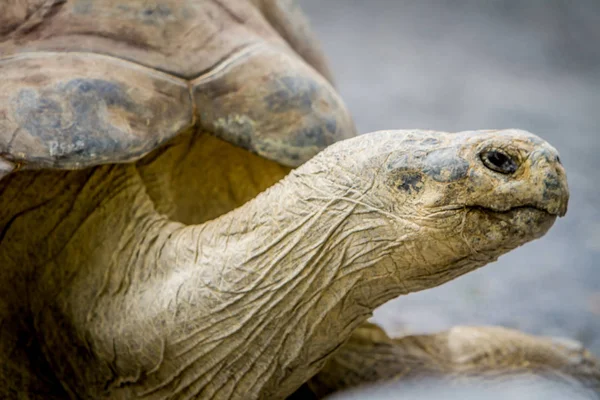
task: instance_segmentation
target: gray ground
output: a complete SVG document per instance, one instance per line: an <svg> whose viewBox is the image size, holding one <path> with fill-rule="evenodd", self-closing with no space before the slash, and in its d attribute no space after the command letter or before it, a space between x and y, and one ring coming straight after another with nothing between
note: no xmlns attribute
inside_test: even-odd
<svg viewBox="0 0 600 400"><path fill-rule="evenodd" d="M412 400L503 400L511 399L528 400L588 400L598 398L590 391L562 383L552 382L541 380L536 381L529 376L524 379L510 379L504 380L490 389L490 382L470 384L465 383L455 386L450 386L446 383L417 381L412 383L408 382L394 383L366 386L335 393L327 398L327 400Z"/></svg>
<svg viewBox="0 0 600 400"><path fill-rule="evenodd" d="M568 214L543 238L503 257L497 262L441 287L403 297L386 305L376 312L376 320L393 333L407 326L414 331L435 331L457 324L498 324L538 334L576 338L600 356L600 185L598 181L600 160L600 0L559 1L549 0L456 0L452 1L416 0L298 0L308 14L330 60L341 92L355 118L360 132L397 128L425 128L450 131L473 129L518 127L537 133L558 148L567 170L572 195Z"/></svg>

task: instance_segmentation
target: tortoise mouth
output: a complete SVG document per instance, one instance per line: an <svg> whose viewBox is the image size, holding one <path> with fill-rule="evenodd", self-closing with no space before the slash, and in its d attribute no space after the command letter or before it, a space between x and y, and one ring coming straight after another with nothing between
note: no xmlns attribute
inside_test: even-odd
<svg viewBox="0 0 600 400"><path fill-rule="evenodd" d="M473 210L478 210L484 212L498 214L502 215L503 214L514 214L520 212L529 212L547 214L554 217L563 216L559 213L550 211L551 210L535 205L524 205L512 207L506 209L502 209L496 208L477 205L469 205L465 208Z"/></svg>
<svg viewBox="0 0 600 400"><path fill-rule="evenodd" d="M442 215L448 215L445 213L453 213L459 211L475 212L484 215L505 221L517 219L519 217L528 217L533 220L538 221L543 221L548 220L555 221L557 217L561 217L565 214L561 212L554 212L551 210L535 205L524 205L516 206L504 209L478 205L455 205L457 206L444 207L437 212Z"/></svg>
<svg viewBox="0 0 600 400"><path fill-rule="evenodd" d="M525 234L535 237L540 237L548 231L557 219L558 214L538 206L528 205L523 205L510 208L506 210L499 210L487 207L479 206L470 206L466 208L471 212L474 212L483 217L488 224L504 226L515 235Z"/></svg>
<svg viewBox="0 0 600 400"><path fill-rule="evenodd" d="M516 206L508 208L497 208L488 206L476 205L468 205L444 207L442 211L453 211L464 210L477 211L488 214L503 215L512 216L519 213L531 213L555 217L564 216L564 212L553 212L552 210L536 205L531 204Z"/></svg>
<svg viewBox="0 0 600 400"><path fill-rule="evenodd" d="M502 242L507 244L512 243L517 247L532 240L540 238L548 232L555 222L558 215L538 206L523 205L510 208L506 210L499 210L481 206L470 206L466 207L465 222L475 236L479 235L483 238L494 243Z"/></svg>

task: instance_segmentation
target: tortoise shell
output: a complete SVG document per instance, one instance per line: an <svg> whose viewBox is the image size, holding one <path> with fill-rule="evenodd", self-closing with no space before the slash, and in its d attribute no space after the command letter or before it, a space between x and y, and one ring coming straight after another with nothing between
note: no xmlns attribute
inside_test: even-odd
<svg viewBox="0 0 600 400"><path fill-rule="evenodd" d="M100 2L88 0L13 0L0 4L0 177L20 168L29 169L51 168L73 169L108 163L121 163L135 161L183 131L194 127L267 158L292 167L299 165L333 142L355 135L353 123L342 101L326 77L330 76L324 59L301 12L289 1L264 0L163 0L150 2L141 0L108 0Z"/></svg>

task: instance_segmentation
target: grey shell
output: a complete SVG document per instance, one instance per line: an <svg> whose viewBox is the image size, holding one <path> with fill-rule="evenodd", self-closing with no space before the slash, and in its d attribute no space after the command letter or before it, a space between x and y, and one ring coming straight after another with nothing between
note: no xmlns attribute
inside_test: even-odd
<svg viewBox="0 0 600 400"><path fill-rule="evenodd" d="M29 11L21 21L0 6L0 25L12 27L7 31L0 30L0 178L14 170L48 168L73 169L108 163L130 162L140 158L186 129L200 129L267 158L292 167L299 165L333 142L355 135L354 126L343 103L329 82L304 60L317 60L315 67L326 66L318 50L298 52L273 27L253 2L243 0L169 0L151 8L143 0L94 2L79 0L53 0ZM290 19L284 36L288 40L295 22ZM297 31L306 36L306 23L300 20Z"/></svg>

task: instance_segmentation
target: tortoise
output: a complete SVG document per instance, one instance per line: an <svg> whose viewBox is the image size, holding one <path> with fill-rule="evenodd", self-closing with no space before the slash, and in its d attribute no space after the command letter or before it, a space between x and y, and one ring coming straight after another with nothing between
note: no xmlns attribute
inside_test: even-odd
<svg viewBox="0 0 600 400"><path fill-rule="evenodd" d="M569 197L566 176L555 148L534 134L514 129L451 133L419 130L383 131L358 136L350 115L335 88L324 56L300 9L293 2L272 0L105 0L11 0L0 4L0 268L0 395L4 398L150 398L284 398L288 396L322 396L345 387L397 377L406 365L417 375L464 376L482 366L503 377L518 363L526 373L550 371L597 390L598 366L590 354L563 344L506 330L474 340L473 331L461 330L416 338L391 339L365 322L375 307L399 295L434 287L484 265L516 247L542 236L566 210ZM347 354L366 362L335 370ZM435 354L424 352L424 343L434 343ZM486 355L490 354L502 363L485 364Z"/></svg>

